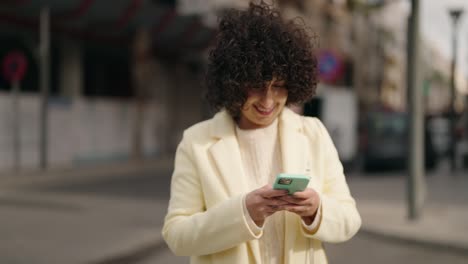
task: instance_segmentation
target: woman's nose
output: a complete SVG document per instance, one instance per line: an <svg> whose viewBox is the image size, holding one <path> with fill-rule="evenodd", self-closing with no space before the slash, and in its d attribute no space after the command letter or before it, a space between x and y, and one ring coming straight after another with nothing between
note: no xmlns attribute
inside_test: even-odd
<svg viewBox="0 0 468 264"><path fill-rule="evenodd" d="M262 106L267 108L273 105L274 101L274 94L270 85L262 94L260 101L262 105Z"/></svg>

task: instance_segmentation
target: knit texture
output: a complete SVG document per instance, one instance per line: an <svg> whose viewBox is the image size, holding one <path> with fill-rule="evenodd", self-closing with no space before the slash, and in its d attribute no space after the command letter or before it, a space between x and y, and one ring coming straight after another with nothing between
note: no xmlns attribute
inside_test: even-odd
<svg viewBox="0 0 468 264"><path fill-rule="evenodd" d="M243 169L248 179L250 189L253 190L274 182L276 175L282 171L281 152L278 135L278 120L276 119L272 124L267 127L259 129L245 130L236 127L236 131L240 149L242 160ZM263 229L263 235L259 240L262 257L262 263L283 263L284 247L284 212L278 212L266 219Z"/></svg>

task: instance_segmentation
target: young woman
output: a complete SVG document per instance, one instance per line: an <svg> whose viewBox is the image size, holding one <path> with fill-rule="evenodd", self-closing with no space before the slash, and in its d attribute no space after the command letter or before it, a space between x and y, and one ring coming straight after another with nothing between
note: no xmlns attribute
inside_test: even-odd
<svg viewBox="0 0 468 264"><path fill-rule="evenodd" d="M315 94L317 79L317 62L312 49L311 38L304 26L296 22L285 22L278 11L263 3L250 5L247 11L232 10L221 16L217 43L210 55L207 76L208 100L219 112L211 119L197 124L186 130L176 153L175 166L172 178L170 202L162 233L169 247L177 255L191 256L191 263L219 263L228 264L261 263L320 264L328 263L321 242L341 242L350 239L359 229L361 220L343 174L343 169L332 141L323 125L318 119L301 116L288 109L287 105L305 102ZM277 174L282 172L308 175L311 179L308 186L304 191L288 195L285 191L272 189L272 184Z"/></svg>

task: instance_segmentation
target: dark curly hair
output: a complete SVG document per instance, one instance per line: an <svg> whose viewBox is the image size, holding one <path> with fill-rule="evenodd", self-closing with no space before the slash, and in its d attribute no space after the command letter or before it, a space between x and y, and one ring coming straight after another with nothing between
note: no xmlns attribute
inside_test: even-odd
<svg viewBox="0 0 468 264"><path fill-rule="evenodd" d="M284 80L288 95L287 104L303 103L311 99L315 94L317 83L317 63L312 44L313 37L309 33L302 20L285 21L278 10L262 1L258 4L251 3L247 10L238 10L232 9L225 12L219 20L219 29L215 46L210 53L206 76L207 100L216 111L224 107L235 119L239 117L241 107L246 100L249 89L265 89L265 83L275 77L280 80Z"/></svg>

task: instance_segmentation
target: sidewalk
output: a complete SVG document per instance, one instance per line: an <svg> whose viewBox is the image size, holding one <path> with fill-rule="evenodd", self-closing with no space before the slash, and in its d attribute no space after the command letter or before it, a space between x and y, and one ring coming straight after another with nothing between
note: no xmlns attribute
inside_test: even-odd
<svg viewBox="0 0 468 264"><path fill-rule="evenodd" d="M461 252L468 253L468 205L464 207L455 205L443 204L429 204L424 208L422 216L420 220L411 221L407 219L407 209L405 204L399 202L358 200L357 204L363 220L361 231L371 234L408 243L415 243L435 248L452 250Z"/></svg>
<svg viewBox="0 0 468 264"><path fill-rule="evenodd" d="M44 170L35 169L23 170L16 174L12 172L0 172L0 189L17 188L23 186L34 185L53 182L67 182L71 183L76 182L95 181L96 179L105 177L110 178L126 174L137 172L153 170L159 170L163 168L169 168L173 166L173 161L172 157L162 157L164 158L137 160L133 161L113 162L92 165L90 164L84 164L76 167L54 168L43 171Z"/></svg>
<svg viewBox="0 0 468 264"><path fill-rule="evenodd" d="M0 263L30 263L33 259L36 264L67 263L88 264L133 263L137 260L145 257L164 245L161 235L161 229L167 206L167 200L152 201L78 194L41 192L27 187L58 182L89 182L104 178L111 178L120 175L149 171L156 172L162 168L166 169L172 165L171 160L165 160L123 163L97 167L84 167L79 169L54 171L49 173L25 175L19 179L7 178L0 181L0 236L3 240L0 244ZM357 191L355 196L363 221L361 232L412 243L462 251L468 253L468 205L428 203L424 211L422 220L413 222L406 221L406 208L404 202L385 199L364 199ZM366 191L370 186L364 186L360 192ZM388 182L382 182L381 186L389 186Z"/></svg>
<svg viewBox="0 0 468 264"><path fill-rule="evenodd" d="M434 248L456 251L466 254L468 253L468 172L460 170L452 174L449 169L441 166L440 169L426 172L425 180L427 189L427 194L419 220L408 220L408 203L406 199L407 184L406 173L402 172L394 174L390 173L381 175L348 175L348 181L363 221L361 232L399 241L406 243L414 243Z"/></svg>

